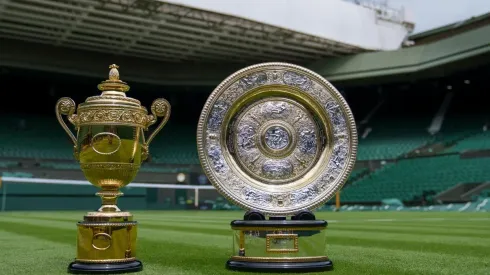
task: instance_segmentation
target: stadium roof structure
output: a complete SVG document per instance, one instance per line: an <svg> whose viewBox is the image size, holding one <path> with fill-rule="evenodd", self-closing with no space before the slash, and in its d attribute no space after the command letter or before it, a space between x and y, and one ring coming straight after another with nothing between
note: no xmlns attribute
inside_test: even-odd
<svg viewBox="0 0 490 275"><path fill-rule="evenodd" d="M488 14L466 22L470 29L430 43L393 51L369 52L363 48L243 18L161 1L136 0L0 0L0 66L12 69L30 70L99 78L106 75L107 65L115 63L121 66L124 79L129 82L162 85L189 86L216 85L234 71L258 62L275 61L289 62L309 67L334 82L357 83L380 82L380 79L394 81L399 77L428 76L427 71L445 74L449 65L466 63L470 60L475 64L488 61L490 38L489 34Z"/></svg>
<svg viewBox="0 0 490 275"><path fill-rule="evenodd" d="M24 41L74 49L100 52L167 62L228 62L248 64L260 61L275 61L279 60L303 64L322 58L357 53L365 51L359 47L242 18L193 8L161 1L135 0L5 0L0 2L0 38Z"/></svg>
<svg viewBox="0 0 490 275"><path fill-rule="evenodd" d="M427 44L405 48L399 50L356 54L351 56L332 58L312 63L308 67L330 80L338 83L343 82L347 84L366 84L370 82L379 83L388 82L403 81L414 79L443 76L455 71L490 63L490 24L474 29Z"/></svg>
<svg viewBox="0 0 490 275"><path fill-rule="evenodd" d="M419 45L429 43L468 31L474 29L490 24L490 12L477 16L472 17L464 20L449 24L422 32L414 34L409 36L408 40L413 41L415 45Z"/></svg>

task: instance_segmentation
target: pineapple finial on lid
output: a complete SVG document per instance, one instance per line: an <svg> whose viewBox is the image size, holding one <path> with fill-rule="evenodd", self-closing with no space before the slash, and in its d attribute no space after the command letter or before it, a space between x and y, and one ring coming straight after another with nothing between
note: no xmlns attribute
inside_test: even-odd
<svg viewBox="0 0 490 275"><path fill-rule="evenodd" d="M98 85L98 89L103 92L106 91L112 91L125 92L129 91L130 87L124 82L119 79L120 75L118 70L119 66L115 64L113 64L108 67L110 68L109 75L109 79L105 81Z"/></svg>

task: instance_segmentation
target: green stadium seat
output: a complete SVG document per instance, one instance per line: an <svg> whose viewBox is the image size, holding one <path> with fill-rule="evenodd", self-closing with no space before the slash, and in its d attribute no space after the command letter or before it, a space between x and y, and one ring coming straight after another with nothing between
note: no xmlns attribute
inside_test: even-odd
<svg viewBox="0 0 490 275"><path fill-rule="evenodd" d="M486 118L485 116L480 116L474 115L468 116L464 116L460 114L455 115L446 117L443 123L441 131L436 135L437 142L441 142L449 145L460 140L470 136L478 133L482 131L482 126L484 125Z"/></svg>
<svg viewBox="0 0 490 275"><path fill-rule="evenodd" d="M14 167L18 165L18 162L14 161L4 160L0 160L0 168L7 168Z"/></svg>
<svg viewBox="0 0 490 275"><path fill-rule="evenodd" d="M77 163L73 161L74 162L61 162L44 161L40 162L40 167L44 168L48 168L60 170L80 170L80 164Z"/></svg>
<svg viewBox="0 0 490 275"><path fill-rule="evenodd" d="M40 159L42 167L50 167L54 169L79 169L78 163L58 163L54 160L73 160L73 154L71 141L53 116L39 116L13 115L2 118L1 122L5 130L0 132L0 158L21 158ZM359 137L359 147L357 160L367 160L396 159L412 151L433 141L432 137L427 133L426 128L429 122L425 119L402 120L398 119L383 119L369 124L372 130L365 138ZM196 135L194 127L168 124L163 130L161 134L157 135L150 147L150 162L159 165L199 165L196 143ZM449 118L437 140L447 142L453 141L476 131L477 127L481 127L481 122L468 122L469 118L463 118L464 122ZM445 152L459 152L464 150L483 149L490 148L489 132L482 132L477 135L462 141ZM153 167L144 165L141 171L156 172L174 172L174 168ZM0 167L17 165L13 163L0 163ZM22 118L25 122L23 126L20 122ZM353 174L351 178L357 176Z"/></svg>
<svg viewBox="0 0 490 275"><path fill-rule="evenodd" d="M24 115L13 115L8 117L2 118L2 124L5 130L0 132L0 158L22 158L52 160L73 160L73 146L70 139L58 123L55 117L44 116L30 116ZM196 146L196 136L194 127L181 127L179 124L174 126L164 127L161 134L157 135L150 147L150 151L152 162L158 164L199 164ZM80 169L75 164L47 163L41 165L59 169ZM156 168L144 168L144 169L160 172L163 170Z"/></svg>
<svg viewBox="0 0 490 275"><path fill-rule="evenodd" d="M34 176L30 173L24 172L2 172L2 176L4 177L8 177L25 178L31 178Z"/></svg>
<svg viewBox="0 0 490 275"><path fill-rule="evenodd" d="M459 152L469 151L473 150L477 150L490 149L490 131L485 131L469 137L465 139L462 140L455 145L445 150L446 153Z"/></svg>
<svg viewBox="0 0 490 275"><path fill-rule="evenodd" d="M0 157L9 158L59 159L72 159L73 155L71 142L66 134L60 126L54 117L41 117L35 116L19 115L5 118L3 126L5 130L0 132ZM22 118L26 125L22 126Z"/></svg>
<svg viewBox="0 0 490 275"><path fill-rule="evenodd" d="M342 191L341 196L343 202L378 202L387 198L397 198L403 201L409 201L413 200L415 196L420 196L425 191L433 191L438 193L447 189L459 183L474 182L481 182L490 181L490 170L488 166L490 162L490 158L460 159L458 155L446 155L434 157L420 158L400 160L395 164L389 164L365 177L345 187Z"/></svg>
<svg viewBox="0 0 490 275"><path fill-rule="evenodd" d="M190 168L186 167L174 167L149 165L145 163L141 166L140 170L141 172L162 173L181 173L190 172ZM80 164L74 161L72 162L63 161L65 162L45 161L40 161L40 167L45 168L61 170L80 170Z"/></svg>
<svg viewBox="0 0 490 275"><path fill-rule="evenodd" d="M362 138L362 133L360 133L358 154L357 159L360 160L372 160L395 159L420 147L430 142L431 138L425 129L429 122L426 120L418 120L408 121L396 119L391 120L387 119L376 121L369 125L372 130L367 136L366 138Z"/></svg>

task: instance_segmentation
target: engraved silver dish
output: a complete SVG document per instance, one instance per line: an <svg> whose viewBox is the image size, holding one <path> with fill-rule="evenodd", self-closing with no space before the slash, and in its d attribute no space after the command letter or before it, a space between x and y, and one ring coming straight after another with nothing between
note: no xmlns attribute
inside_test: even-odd
<svg viewBox="0 0 490 275"><path fill-rule="evenodd" d="M284 63L264 63L245 68L231 75L218 86L209 97L203 109L198 125L197 136L199 157L203 168L210 181L222 195L244 209L259 211L270 216L279 216L292 215L303 210L313 210L328 201L344 184L353 168L356 159L357 143L357 133L354 119L349 107L339 92L326 80L317 74L300 66Z"/></svg>

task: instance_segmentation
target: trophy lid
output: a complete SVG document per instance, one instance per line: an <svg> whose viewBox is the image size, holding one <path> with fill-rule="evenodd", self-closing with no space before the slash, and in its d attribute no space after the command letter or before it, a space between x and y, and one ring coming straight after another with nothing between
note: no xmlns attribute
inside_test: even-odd
<svg viewBox="0 0 490 275"><path fill-rule="evenodd" d="M128 84L120 79L120 75L118 70L119 66L113 64L109 66L109 78L98 85L98 89L102 92L100 95L88 97L85 102L78 106L78 119L77 123L79 126L84 125L104 124L121 125L134 126L147 128L151 119L147 117L147 109L141 105L139 100L129 97L125 94L130 88Z"/></svg>
<svg viewBox="0 0 490 275"><path fill-rule="evenodd" d="M293 215L302 210L313 210L329 200L345 183L355 163L357 147L357 134L354 119L349 107L339 92L326 80L317 74L300 66L284 63L265 63L248 67L233 74L221 83L210 95L202 111L198 126L197 137L199 158L206 174L211 182L222 195L243 208L255 210L270 216Z"/></svg>

